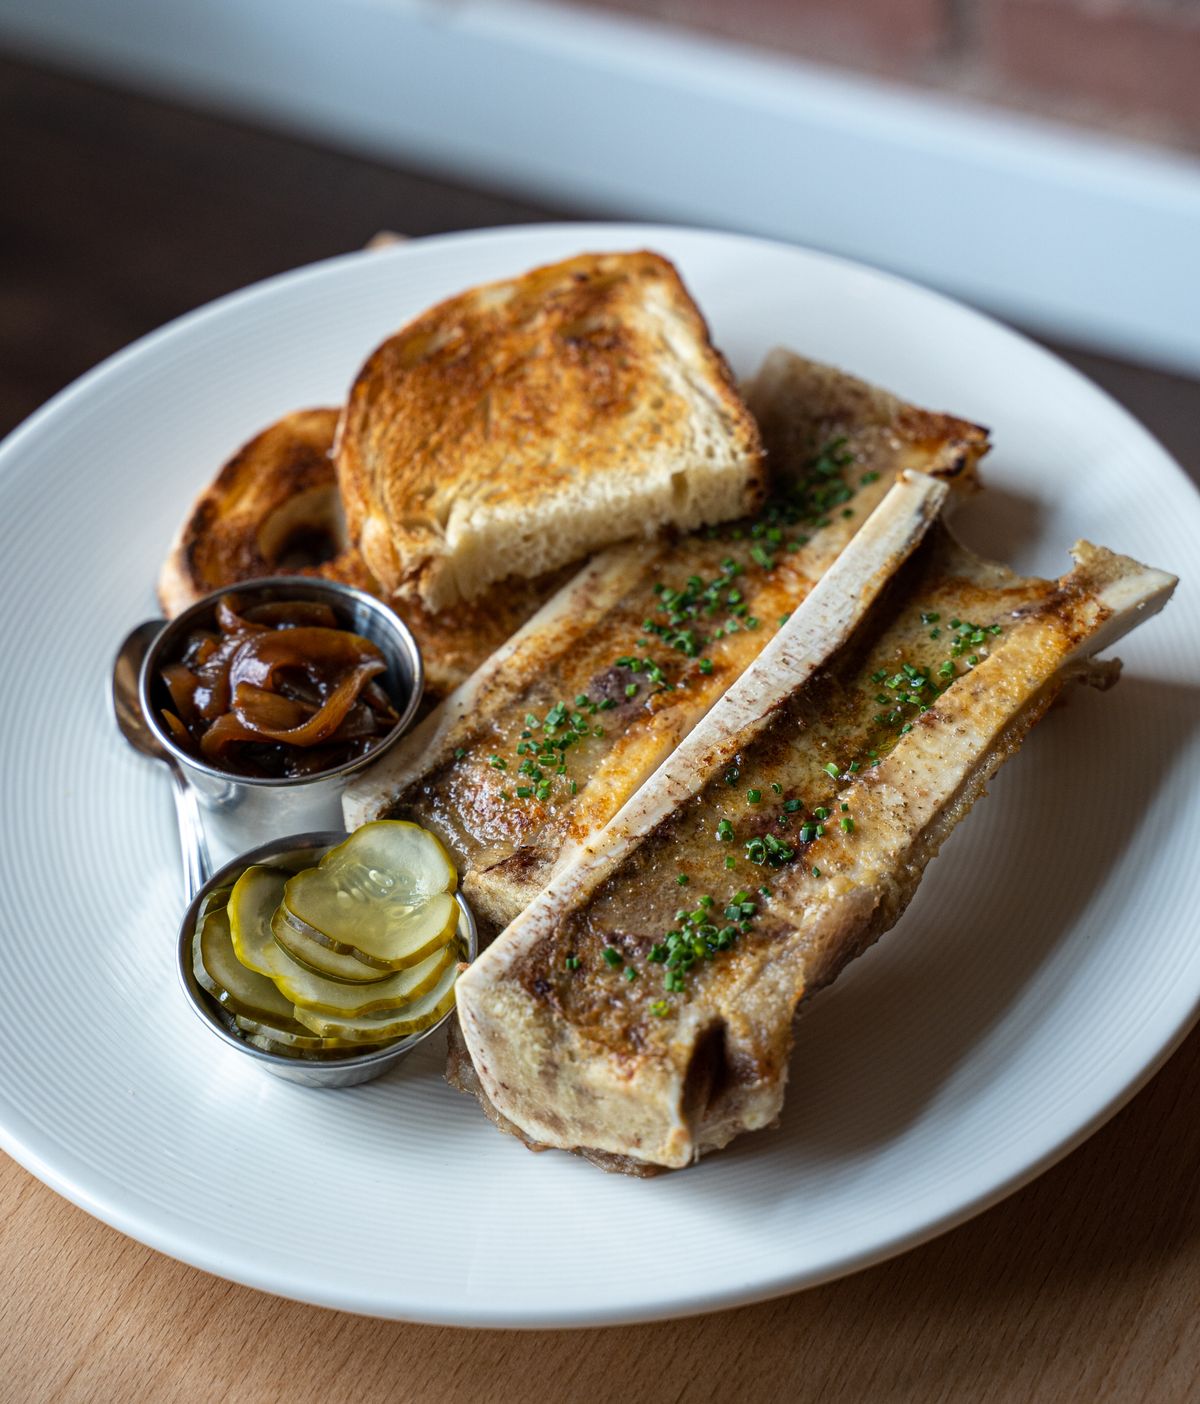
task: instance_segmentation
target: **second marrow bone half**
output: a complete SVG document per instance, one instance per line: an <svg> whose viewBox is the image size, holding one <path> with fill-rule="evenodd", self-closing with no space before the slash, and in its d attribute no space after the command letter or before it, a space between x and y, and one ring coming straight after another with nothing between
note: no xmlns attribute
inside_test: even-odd
<svg viewBox="0 0 1200 1404"><path fill-rule="evenodd" d="M727 762L851 635L893 575L917 546L945 499L947 487L926 475L904 473L850 544L753 666L733 685L716 708L563 873L459 979L458 1004L461 1029L482 1087L496 1110L537 1143L633 1155L665 1165L683 1165L695 1154L683 1100L688 1059L645 1060L632 1080L604 1048L591 1049L578 1030L539 1001L529 1001L519 969L538 946L553 943L562 914L581 908L603 880L616 873L652 829L696 793L716 767Z"/></svg>
<svg viewBox="0 0 1200 1404"><path fill-rule="evenodd" d="M823 642L810 643L805 660L780 658L790 634L820 641L825 587L817 589L765 655L610 823L572 870L561 875L459 981L459 1018L483 1104L500 1124L533 1144L580 1151L609 1169L679 1168L745 1131L772 1125L783 1105L794 1010L899 918L931 857L1071 676L1111 682L1115 670L1088 660L1157 611L1173 591L1175 578L1083 542L1062 581L1023 579L967 553L937 526L846 644L838 628L825 632ZM716 921L727 904L749 891L755 918L716 959L698 961L684 990L664 995L664 964L652 962L654 945L702 893L713 895ZM774 872L746 861L742 840L782 821L792 797L803 802L785 832L796 860ZM920 673L949 675L902 727L892 724L897 682L910 658ZM864 568L865 533L855 540L827 579L831 590ZM795 824L819 806L829 815L821 834L806 840ZM722 846L713 830L719 815L736 820L736 840ZM735 873L725 872L723 854L737 855Z"/></svg>
<svg viewBox="0 0 1200 1404"><path fill-rule="evenodd" d="M917 409L853 377L781 350L771 353L746 393L767 447L776 504L758 522L608 550L589 563L461 687L346 793L347 827L384 815L413 818L439 833L464 875L464 893L482 916L505 926L608 820L747 667L831 564L902 470L913 468L964 485L987 446L986 431L961 420ZM661 627L670 621L661 590L717 580L730 560L739 571L722 586L715 613L705 605L684 622L703 646L696 657L656 634L640 645L646 620ZM605 710L586 714L588 732L566 752L563 772L530 754L522 732L541 742L545 717L560 702L572 713L581 695ZM660 663L671 690L618 662L639 654Z"/></svg>

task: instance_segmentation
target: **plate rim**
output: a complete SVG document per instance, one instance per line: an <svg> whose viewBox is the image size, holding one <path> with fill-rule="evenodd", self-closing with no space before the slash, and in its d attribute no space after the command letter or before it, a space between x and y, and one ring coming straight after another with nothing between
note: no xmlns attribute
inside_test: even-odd
<svg viewBox="0 0 1200 1404"><path fill-rule="evenodd" d="M1172 1056L1200 1017L1200 991L1194 991L1189 1006L1165 1029L1137 1029L1139 1052L1122 1067L1119 1085L1079 1124L1050 1140L1043 1152L946 1212L921 1214L912 1225L845 1254L828 1256L818 1267L778 1273L743 1290L732 1286L664 1298L651 1309L614 1305L516 1311L464 1296L461 1311L422 1310L419 1300L381 1302L377 1293L314 1290L316 1282L290 1282L285 1270L246 1272L216 1252L203 1252L203 1242L159 1223L163 1212L150 1205L124 1206L110 1175L88 1166L74 1149L54 1141L55 1159L48 1158L42 1137L16 1108L0 1099L0 1146L26 1170L79 1208L136 1241L208 1273L280 1297L372 1317L480 1329L584 1328L677 1319L755 1303L831 1281L892 1258L964 1223L1021 1189L1087 1140L1135 1096ZM914 281L835 254L757 236L673 224L618 221L559 221L459 231L410 239L390 248L349 252L268 277L184 313L104 359L55 394L0 441L0 479L31 439L110 378L156 355L161 346L235 307L247 305L364 260L404 259L432 246L519 245L532 236L628 238L639 245L686 236L719 244L782 251L936 301L1019 343L1023 354L1045 359L1116 413L1133 436L1197 496L1200 489L1154 434L1114 397L1048 348L990 315Z"/></svg>

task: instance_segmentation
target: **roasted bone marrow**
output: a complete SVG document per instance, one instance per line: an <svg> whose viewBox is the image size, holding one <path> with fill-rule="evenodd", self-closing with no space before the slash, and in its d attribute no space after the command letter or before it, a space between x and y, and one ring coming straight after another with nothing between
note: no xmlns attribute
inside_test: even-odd
<svg viewBox="0 0 1200 1404"><path fill-rule="evenodd" d="M1092 662L1094 655L1163 606L1175 579L1088 543L1076 545L1074 569L1058 581L1025 578L974 557L938 527L880 589L848 631L828 625L821 590L814 591L771 646L792 646L793 659L765 653L579 857L496 941L459 985L459 1018L480 1094L494 1115L532 1144L581 1151L610 1169L681 1168L744 1132L772 1125L783 1106L795 1011L897 920L945 838L1070 679L1111 681L1112 669ZM859 539L852 543L824 583L854 596L854 581L881 569Z"/></svg>

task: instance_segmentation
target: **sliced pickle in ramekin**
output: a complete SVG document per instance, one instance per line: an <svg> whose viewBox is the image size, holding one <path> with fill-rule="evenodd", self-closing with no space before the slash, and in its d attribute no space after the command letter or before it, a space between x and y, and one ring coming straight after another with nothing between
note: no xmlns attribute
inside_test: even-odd
<svg viewBox="0 0 1200 1404"><path fill-rule="evenodd" d="M381 820L363 826L340 845L328 852L317 867L298 873L288 881L284 901L289 914L308 928L315 940L381 969L400 969L415 964L452 937L457 927L457 909L452 896L458 881L454 866L439 839L429 831L406 821Z"/></svg>
<svg viewBox="0 0 1200 1404"><path fill-rule="evenodd" d="M457 884L456 869L445 847L435 834L419 825L407 820L376 820L362 825L340 844L330 849L320 861L319 867L335 873L352 867L390 876L396 889L407 889L419 895L427 895L440 891L454 891Z"/></svg>
<svg viewBox="0 0 1200 1404"><path fill-rule="evenodd" d="M236 883L227 908L236 958L251 970L269 978L291 1003L319 1013L350 1018L399 1008L418 999L437 984L446 968L453 965L456 949L446 940L421 962L406 969L379 974L379 978L368 983L353 984L329 979L297 963L275 940L272 923L276 905L288 875L276 869L254 866L247 868Z"/></svg>
<svg viewBox="0 0 1200 1404"><path fill-rule="evenodd" d="M357 943L324 941L335 954L345 955L371 967L380 975L395 973L420 963L452 940L458 928L459 910L455 898L447 892L433 895L420 906L401 915L397 910L387 914L386 925L378 924L373 930L364 919ZM293 921L303 921L311 934L314 929L304 917L297 915L290 895L293 879L288 885L289 895L285 895L283 906Z"/></svg>
<svg viewBox="0 0 1200 1404"><path fill-rule="evenodd" d="M202 899L196 915L194 926L198 931L208 914L212 911L226 906L232 891L232 886L215 889Z"/></svg>
<svg viewBox="0 0 1200 1404"><path fill-rule="evenodd" d="M325 1037L342 1039L354 1043L375 1043L410 1036L430 1028L454 1007L455 999L454 987L458 972L457 960L449 964L434 987L422 996L400 1009L385 1013L353 1017L331 1015L296 1006L294 1010L294 1017L312 1031Z"/></svg>
<svg viewBox="0 0 1200 1404"><path fill-rule="evenodd" d="M387 1045L353 1044L338 1040L321 1040L322 1046L311 1050L305 1050L276 1040L265 1034L240 1034L247 1044L264 1052L298 1061L337 1061L377 1051Z"/></svg>
<svg viewBox="0 0 1200 1404"><path fill-rule="evenodd" d="M311 929L301 922L281 903L272 915L272 929L275 940L294 961L316 973L332 980L358 984L376 981L390 972L365 964L353 956L335 951L315 938Z"/></svg>
<svg viewBox="0 0 1200 1404"><path fill-rule="evenodd" d="M310 1052L330 1048L354 1046L338 1039L327 1039L310 1031L292 1017L268 1021L252 1019L238 1014L234 1021L238 1032L247 1037L253 1036L286 1046L299 1052Z"/></svg>
<svg viewBox="0 0 1200 1404"><path fill-rule="evenodd" d="M293 1020L293 1002L283 996L273 982L254 970L248 969L238 960L233 949L227 908L220 907L209 912L193 939L193 969L199 985L231 1014L276 1023Z"/></svg>

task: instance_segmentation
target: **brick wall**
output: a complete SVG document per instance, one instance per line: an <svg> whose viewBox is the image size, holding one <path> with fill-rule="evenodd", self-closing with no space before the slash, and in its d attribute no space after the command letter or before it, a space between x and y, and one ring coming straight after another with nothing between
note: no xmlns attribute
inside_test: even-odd
<svg viewBox="0 0 1200 1404"><path fill-rule="evenodd" d="M752 45L952 89L998 103L1200 150L1200 0L573 0L577 3L637 14L738 39Z"/></svg>

